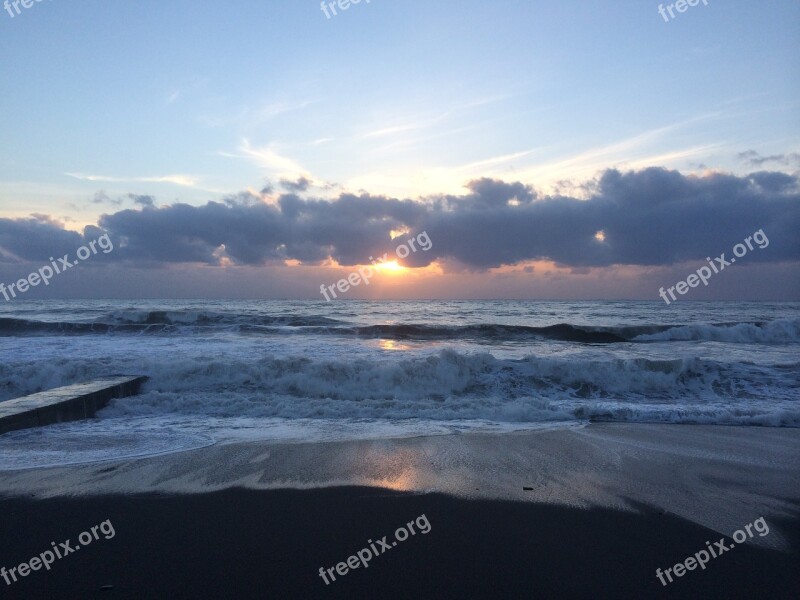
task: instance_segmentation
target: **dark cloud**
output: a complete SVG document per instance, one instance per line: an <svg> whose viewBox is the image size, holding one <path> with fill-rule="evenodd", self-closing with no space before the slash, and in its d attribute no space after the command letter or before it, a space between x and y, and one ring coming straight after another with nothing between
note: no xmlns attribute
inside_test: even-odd
<svg viewBox="0 0 800 600"><path fill-rule="evenodd" d="M144 207L153 207L155 204L153 196L139 195L131 193L126 194L112 198L105 191L101 190L96 192L91 201L92 204L106 204L112 206L120 206L126 203L130 203Z"/></svg>
<svg viewBox="0 0 800 600"><path fill-rule="evenodd" d="M800 179L783 173L763 171L740 177L720 173L699 177L659 168L628 172L608 170L588 189L594 190L587 200L563 195L540 196L529 186L483 178L470 183L464 195L442 195L420 202L369 195L341 194L334 202L285 193L272 204L249 192L200 206L176 204L143 210L124 210L103 216L97 225L113 239L116 249L108 258L143 265L174 263L219 264L222 257L238 265L262 265L292 259L315 265L331 256L343 265L364 264L373 256L392 255L397 246L425 230L433 243L431 251L412 253L404 262L411 267L425 266L435 260L472 271L544 258L577 269L614 265L667 265L719 255L761 228L770 240L769 248L749 253L748 263L800 260ZM0 220L0 248L20 258L39 260L76 248L82 236L40 219L4 220ZM84 235L95 238L101 229L85 230ZM391 232L408 231L393 240Z"/></svg>
<svg viewBox="0 0 800 600"><path fill-rule="evenodd" d="M133 203L136 205L142 206L144 208L151 208L155 207L155 201L153 197L148 195L139 195L129 194L130 199L132 199Z"/></svg>
<svg viewBox="0 0 800 600"><path fill-rule="evenodd" d="M273 184L269 181L267 180L262 187L261 191L260 192L261 194L267 196L272 194L274 190Z"/></svg>
<svg viewBox="0 0 800 600"><path fill-rule="evenodd" d="M301 176L296 181L292 181L287 179L281 179L280 182L281 187L287 191L296 193L299 192L303 192L308 189L312 182L305 177Z"/></svg>
<svg viewBox="0 0 800 600"><path fill-rule="evenodd" d="M800 168L800 154L796 153L769 155L771 156L762 156L757 152L753 150L748 150L737 155L738 158L750 166L759 167L771 162L788 166L794 166Z"/></svg>
<svg viewBox="0 0 800 600"><path fill-rule="evenodd" d="M0 260L6 262L27 261L48 261L49 257L60 256L65 252L78 248L83 242L83 238L79 233L65 230L61 223L45 215L35 215L26 219L0 219Z"/></svg>
<svg viewBox="0 0 800 600"><path fill-rule="evenodd" d="M471 181L467 186L474 194L475 202L472 204L477 207L492 208L498 208L506 206L513 203L528 205L536 198L536 194L531 188L520 183L507 183L487 178Z"/></svg>
<svg viewBox="0 0 800 600"><path fill-rule="evenodd" d="M96 192L90 203L97 204L107 204L113 206L120 206L123 202L123 198L112 198L108 196L106 192L101 190L101 191Z"/></svg>

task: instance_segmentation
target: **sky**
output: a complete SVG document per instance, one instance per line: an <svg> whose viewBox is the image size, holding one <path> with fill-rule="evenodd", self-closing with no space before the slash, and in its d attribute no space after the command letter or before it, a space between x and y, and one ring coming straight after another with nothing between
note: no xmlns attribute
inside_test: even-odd
<svg viewBox="0 0 800 600"><path fill-rule="evenodd" d="M363 1L335 11L316 0L121 2L46 0L0 9L0 281L8 285L105 234L114 246L20 297L143 298L322 298L319 286L333 284L386 255L369 284L353 285L341 298L428 298L655 299L659 293L760 230L771 243L753 249L711 283L693 289L687 299L800 300L800 4L795 0L708 0L669 17L668 3L622 0L592 5L583 1ZM432 245L398 259L397 247L425 231Z"/></svg>

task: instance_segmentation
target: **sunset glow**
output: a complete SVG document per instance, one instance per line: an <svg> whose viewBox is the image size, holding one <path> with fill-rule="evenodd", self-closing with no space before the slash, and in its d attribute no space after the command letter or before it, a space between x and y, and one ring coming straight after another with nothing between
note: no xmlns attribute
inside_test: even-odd
<svg viewBox="0 0 800 600"><path fill-rule="evenodd" d="M410 270L408 268L401 265L396 261L389 261L387 262L381 263L374 266L379 272L394 275L400 275L408 272Z"/></svg>

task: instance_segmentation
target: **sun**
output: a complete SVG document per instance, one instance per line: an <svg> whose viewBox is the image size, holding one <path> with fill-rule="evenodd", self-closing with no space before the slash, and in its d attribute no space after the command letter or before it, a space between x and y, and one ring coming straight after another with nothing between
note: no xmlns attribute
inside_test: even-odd
<svg viewBox="0 0 800 600"><path fill-rule="evenodd" d="M409 270L406 267L402 266L396 261L389 261L385 262L375 265L375 267L379 272L383 272L389 274L396 275L404 273Z"/></svg>

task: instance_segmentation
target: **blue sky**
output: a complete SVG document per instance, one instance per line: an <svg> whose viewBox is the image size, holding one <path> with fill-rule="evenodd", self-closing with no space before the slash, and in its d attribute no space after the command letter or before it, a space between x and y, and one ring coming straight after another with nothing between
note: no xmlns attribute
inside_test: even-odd
<svg viewBox="0 0 800 600"><path fill-rule="evenodd" d="M625 170L664 167L687 175L720 172L738 175L765 169L795 174L800 168L791 155L800 152L800 41L800 3L788 0L761 2L709 0L664 23L654 2L622 0L611 3L511 1L364 1L328 20L316 0L209 2L120 2L45 0L13 17L0 11L0 116L0 217L19 219L34 213L53 216L71 230L97 223L100 214L131 207L125 195L150 195L159 206L180 201L197 206L247 190L257 193L269 182L307 177L314 197L333 199L347 192L415 199L440 194L464 194L466 182L483 177L524 183L544 194L560 192L586 198L582 185L610 167ZM758 168L740 154L760 157Z"/></svg>

